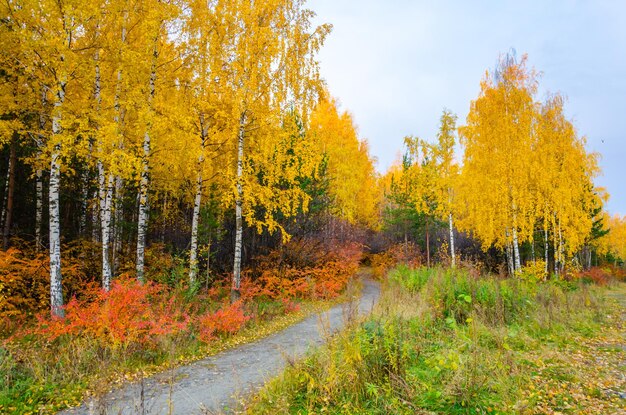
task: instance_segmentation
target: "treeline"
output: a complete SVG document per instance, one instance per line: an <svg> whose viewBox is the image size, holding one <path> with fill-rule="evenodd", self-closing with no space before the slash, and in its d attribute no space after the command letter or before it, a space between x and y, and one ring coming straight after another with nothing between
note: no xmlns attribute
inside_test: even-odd
<svg viewBox="0 0 626 415"><path fill-rule="evenodd" d="M509 275L521 272L524 264L532 261L534 269L543 268L544 273L564 274L566 266L589 267L598 263L599 255L617 264L619 258L624 258L623 243L618 242L625 223L619 216L610 220L602 208L608 195L605 190L594 185L594 179L599 173L598 154L586 152L586 137L581 137L563 112L564 99L558 94L550 95L543 103L536 98L538 83L537 74L528 68L526 55L519 60L512 55L505 55L494 72L486 72L478 98L472 101L465 125L457 126L456 115L444 110L436 142L432 143L416 137L406 137L404 159L392 168L383 179L386 198L385 221L387 228L398 239L425 235L423 243L429 263L431 244L429 234L448 228L445 241L452 266L456 261L455 236L463 236L463 254L477 253L472 239L477 240L492 268L496 268L504 258ZM455 154L458 140L462 149L462 154Z"/></svg>
<svg viewBox="0 0 626 415"><path fill-rule="evenodd" d="M135 275L140 281L146 280L146 249L152 242L167 245L170 252L184 253L189 284L198 283L201 267L232 271L232 298L238 298L242 263L264 247L274 246L294 235L323 234L331 236L353 226L371 226L377 221L375 174L366 143L358 139L350 115L340 113L320 79L316 55L331 29L330 25L312 26L313 12L305 8L302 0L227 1L159 0L56 1L12 0L3 3L0 30L0 144L3 148L1 167L7 183L2 183L2 221L4 250L22 240L30 242L36 251L49 252L50 306L54 315L63 315L62 250L73 241L89 241L100 250L100 283L108 291L112 278L123 273Z"/></svg>

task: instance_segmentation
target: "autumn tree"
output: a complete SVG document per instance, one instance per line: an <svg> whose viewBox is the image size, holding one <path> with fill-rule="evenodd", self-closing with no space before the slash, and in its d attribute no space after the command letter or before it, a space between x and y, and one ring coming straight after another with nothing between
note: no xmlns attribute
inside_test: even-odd
<svg viewBox="0 0 626 415"><path fill-rule="evenodd" d="M226 34L230 40L230 58L226 63L226 82L233 95L230 117L237 121L231 133L235 151L235 168L232 173L233 190L225 199L234 202L236 223L232 295L233 301L239 297L243 231L243 221L259 230L266 229L271 232L278 230L284 231L274 217L279 210L286 216L295 214L300 206L308 202L305 192L297 186L286 186L290 191L279 191L280 185L294 181L297 176L313 170L316 164L314 160L298 172L296 166L282 162L281 157L292 157L281 150L291 132L287 129L282 128L283 114L294 110L307 123L309 111L319 89L318 68L314 56L331 28L325 25L311 29L312 11L303 8L303 0L269 0L262 2L234 1L227 3L229 14L236 21L232 27L233 33Z"/></svg>
<svg viewBox="0 0 626 415"><path fill-rule="evenodd" d="M487 74L481 83L481 91L479 97L471 103L466 125L459 128L462 143L464 147L463 172L457 190L463 213L457 222L461 229L471 230L476 237L481 240L484 248L492 245L506 249L510 273L521 269L520 240L527 240L533 235L535 203L532 193L532 161L534 138L534 129L537 108L533 97L537 87L536 75L527 69L525 56L517 63L513 56L508 55L501 60L497 69L493 74Z"/></svg>
<svg viewBox="0 0 626 415"><path fill-rule="evenodd" d="M547 264L549 232L554 246L555 272L560 272L566 260L583 245L592 228L593 211L600 201L592 180L598 172L596 156L585 151L585 139L578 136L572 124L563 114L563 99L555 95L542 104L535 100L537 81L534 71L526 69L526 55L519 62L507 54L493 74L488 73L482 82L480 95L471 105L466 125L459 128L464 151L463 166L456 190L459 228L472 232L482 243L484 249L492 245L506 250L510 274L521 269L520 245L525 242L533 244L537 223L543 228Z"/></svg>
<svg viewBox="0 0 626 415"><path fill-rule="evenodd" d="M594 188L593 179L598 174L597 155L587 153L585 148L586 138L578 136L573 125L565 116L563 112L564 100L560 95L553 95L541 107L541 113L538 122L537 142L535 151L534 182L536 193L538 216L542 223L546 245L551 234L554 248L554 271L560 273L565 263L566 256L570 256L584 245L592 231L594 219L602 205L602 190ZM547 245L544 249L547 255L548 250Z"/></svg>
<svg viewBox="0 0 626 415"><path fill-rule="evenodd" d="M376 183L377 178L374 168L374 159L370 156L367 141L358 138L357 130L351 115L347 112L340 113L337 107L337 102L329 97L325 97L318 102L311 117L310 133L317 146L316 151L325 155L326 173L328 180L328 190L330 201L330 213L351 223L375 229L378 225L379 194Z"/></svg>

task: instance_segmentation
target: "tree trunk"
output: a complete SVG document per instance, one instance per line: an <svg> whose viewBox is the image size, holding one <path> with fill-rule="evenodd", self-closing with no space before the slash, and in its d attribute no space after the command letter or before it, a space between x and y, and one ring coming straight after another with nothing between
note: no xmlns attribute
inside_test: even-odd
<svg viewBox="0 0 626 415"><path fill-rule="evenodd" d="M136 267L137 277L140 282L144 282L144 269L145 251L146 235L148 219L149 160L151 152L151 135L152 120L149 118L146 128L143 145L142 170L139 191L138 232L136 254ZM149 84L148 110L150 113L148 117L152 117L152 105L155 94L156 68L158 55L157 46L157 37L154 44L151 69Z"/></svg>
<svg viewBox="0 0 626 415"><path fill-rule="evenodd" d="M515 271L520 271L521 269L521 263L519 249L518 236L516 227L515 229L514 227L512 231L513 237L513 247L514 261Z"/></svg>
<svg viewBox="0 0 626 415"><path fill-rule="evenodd" d="M143 283L145 279L144 273L145 271L145 251L148 215L148 201L149 171L148 158L150 151L150 139L147 132L144 140L144 158L142 161L142 170L139 191L138 224L138 228L136 252L136 266L137 280Z"/></svg>
<svg viewBox="0 0 626 415"><path fill-rule="evenodd" d="M198 271L198 232L200 211L202 192L202 170L200 170L197 177L195 198L194 199L194 204L192 220L190 255L190 262L189 279L191 285L195 283ZM202 156L200 159L200 167L202 163Z"/></svg>
<svg viewBox="0 0 626 415"><path fill-rule="evenodd" d="M509 238L510 234L508 229L507 228L505 232L506 238L506 243L505 252L507 263L509 275L513 277L515 269L514 266L513 251L511 241L510 243Z"/></svg>
<svg viewBox="0 0 626 415"><path fill-rule="evenodd" d="M196 191L194 200L194 204L192 220L191 242L190 251L190 267L189 276L190 284L194 284L198 273L198 232L201 202L203 187L203 174L204 150L208 136L208 130L203 113L199 118L200 126L200 135L201 145L200 154L198 158L198 172L196 184Z"/></svg>
<svg viewBox="0 0 626 415"><path fill-rule="evenodd" d="M235 204L236 224L235 245L233 275L233 282L231 292L231 302L237 301L240 296L240 288L241 268L243 229L242 209L243 201L243 167L244 149L245 127L245 113L241 115L238 136L237 171L236 182L236 197Z"/></svg>
<svg viewBox="0 0 626 415"><path fill-rule="evenodd" d="M559 255L558 241L556 236L557 235L553 235L553 245L554 251L553 255L554 259L554 272L557 277L559 274L560 267L559 263L559 259L558 255ZM554 234L554 230L553 229L553 234Z"/></svg>
<svg viewBox="0 0 626 415"><path fill-rule="evenodd" d="M112 203L113 185L113 175L105 173L103 164L99 160L98 164L99 182L100 221L102 252L102 285L105 291L109 291L112 275L110 256L110 243L111 221L112 211L111 207Z"/></svg>
<svg viewBox="0 0 626 415"><path fill-rule="evenodd" d="M9 243L9 239L11 231L13 207L14 198L15 178L16 152L16 141L14 137L10 144L10 154L9 159L8 180L7 199L6 208L6 213L4 225L3 240L3 249L7 251Z"/></svg>
<svg viewBox="0 0 626 415"><path fill-rule="evenodd" d="M455 248L454 240L453 221L452 213L450 213L449 216L449 226L450 242L451 264L452 268L456 267Z"/></svg>
<svg viewBox="0 0 626 415"><path fill-rule="evenodd" d="M99 243L100 237L98 226L100 205L99 193L99 189L95 189L92 198L95 202L91 207L91 220L92 226L91 230L92 234L92 242Z"/></svg>
<svg viewBox="0 0 626 415"><path fill-rule="evenodd" d="M207 254L206 275L206 281L205 286L207 290L208 290L211 277L211 268L210 270L211 262L211 235L209 231L209 233L207 247Z"/></svg>
<svg viewBox="0 0 626 415"><path fill-rule="evenodd" d="M78 233L80 237L86 237L86 232L89 201L89 169L85 168L81 175L81 210L79 218L79 226ZM89 153L91 153L91 144L90 149Z"/></svg>
<svg viewBox="0 0 626 415"><path fill-rule="evenodd" d="M407 225L405 221L404 228L404 262L407 263L408 263L409 259L408 254L408 238Z"/></svg>
<svg viewBox="0 0 626 415"><path fill-rule="evenodd" d="M559 243L559 260L560 270L559 270L562 274L565 267L565 259L564 246L562 234L560 218L559 219L558 223Z"/></svg>
<svg viewBox="0 0 626 415"><path fill-rule="evenodd" d="M546 275L548 275L548 260L549 262L550 258L548 255L549 251L548 234L548 226L546 225L543 229L543 240L544 238L543 245L543 251L544 261L546 261L545 268Z"/></svg>
<svg viewBox="0 0 626 415"><path fill-rule="evenodd" d="M60 157L61 145L59 136L61 132L61 108L65 99L65 87L66 83L63 79L59 83L53 110L54 114L52 120L52 137L54 144L51 155L49 194L49 242L50 272L50 287L51 315L64 318L62 284L61 266L60 215Z"/></svg>
<svg viewBox="0 0 626 415"><path fill-rule="evenodd" d="M512 252L512 248L510 243L507 243L507 245L505 249L505 252L507 263L508 272L510 276L514 275L514 264Z"/></svg>

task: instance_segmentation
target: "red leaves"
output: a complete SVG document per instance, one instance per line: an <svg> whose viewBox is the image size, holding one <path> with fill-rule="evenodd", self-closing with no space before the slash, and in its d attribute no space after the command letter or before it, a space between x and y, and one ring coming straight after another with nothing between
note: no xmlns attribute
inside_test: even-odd
<svg viewBox="0 0 626 415"><path fill-rule="evenodd" d="M290 298L310 299L314 298L328 299L337 297L345 288L349 280L357 271L362 254L362 248L357 244L349 243L339 246L325 246L316 241L303 239L286 244L280 249L259 260L259 264L256 273L256 280L249 271L242 280L241 290L242 298L247 300L259 297L274 299Z"/></svg>
<svg viewBox="0 0 626 415"><path fill-rule="evenodd" d="M104 344L114 348L124 345L137 344L151 347L163 336L173 335L186 329L190 321L189 315L178 306L179 303L174 296L167 294L163 286L152 283L141 284L131 278L122 278L114 281L109 292L93 287L87 290L86 295L90 300L82 302L73 297L65 307L66 315L65 319L39 317L34 332L52 341L62 335L86 336L100 341Z"/></svg>
<svg viewBox="0 0 626 415"><path fill-rule="evenodd" d="M225 306L214 312L209 312L199 317L198 321L199 329L199 337L203 342L208 342L216 338L217 335L232 335L239 331L251 317L244 313L242 300Z"/></svg>

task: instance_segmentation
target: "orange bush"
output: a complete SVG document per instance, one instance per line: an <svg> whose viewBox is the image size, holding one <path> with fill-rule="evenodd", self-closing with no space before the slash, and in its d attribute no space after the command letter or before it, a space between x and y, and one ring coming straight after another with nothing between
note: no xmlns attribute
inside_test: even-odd
<svg viewBox="0 0 626 415"><path fill-rule="evenodd" d="M8 331L14 329L17 324L22 324L29 316L49 310L50 285L49 280L49 257L46 252L36 253L30 251L26 245L23 249L10 248L6 251L0 251L0 330ZM62 259L63 263L63 284L66 295L73 295L81 292L81 290L92 281L85 275L84 269L90 266L89 256L87 252L83 254L77 253L80 249L77 244L68 245Z"/></svg>
<svg viewBox="0 0 626 415"><path fill-rule="evenodd" d="M388 270L400 263L405 263L411 268L419 267L422 262L421 254L419 248L416 244L410 242L406 244L402 243L393 245L388 249L381 253L370 255L370 261L375 277L382 278Z"/></svg>
<svg viewBox="0 0 626 415"><path fill-rule="evenodd" d="M359 263L362 257L362 246L355 243L324 243L310 239L301 239L286 244L265 256L258 258L256 269L245 272L242 280L241 289L242 299L249 300L259 297L263 297L271 299L294 298L333 298L339 295L345 288L348 282L358 269Z"/></svg>
<svg viewBox="0 0 626 415"><path fill-rule="evenodd" d="M612 278L612 274L610 270L598 267L593 267L586 271L582 271L574 273L574 278L584 280L582 281L591 282L601 286L607 285Z"/></svg>
<svg viewBox="0 0 626 415"><path fill-rule="evenodd" d="M251 319L251 316L246 315L243 309L243 303L241 300L232 304L226 305L214 312L209 312L199 317L198 320L199 337L203 342L208 342L216 338L217 335L231 335L239 331L247 321Z"/></svg>
<svg viewBox="0 0 626 415"><path fill-rule="evenodd" d="M163 286L152 283L141 284L132 278L125 277L113 281L109 293L93 285L85 290L88 300L79 300L74 296L65 307L66 317L61 319L40 315L34 333L52 341L62 335L85 336L98 340L108 347L115 348L132 344L140 344L146 346L153 346L160 337L175 334L186 329L190 320L189 314L180 309L178 299L166 293Z"/></svg>

